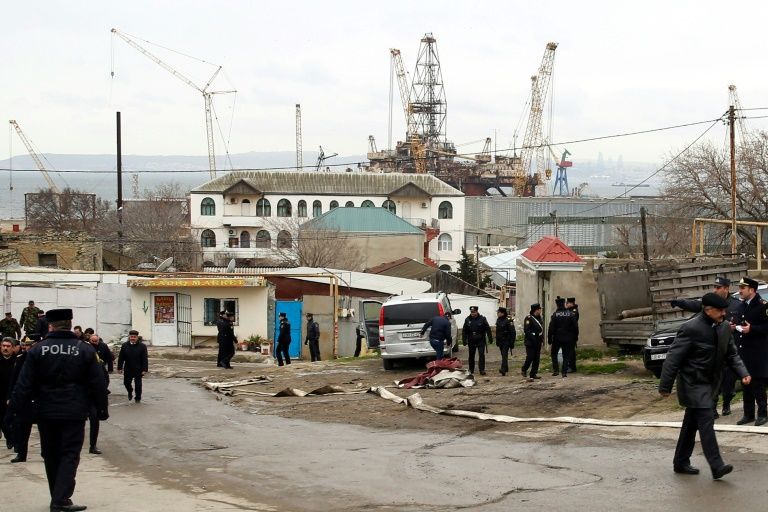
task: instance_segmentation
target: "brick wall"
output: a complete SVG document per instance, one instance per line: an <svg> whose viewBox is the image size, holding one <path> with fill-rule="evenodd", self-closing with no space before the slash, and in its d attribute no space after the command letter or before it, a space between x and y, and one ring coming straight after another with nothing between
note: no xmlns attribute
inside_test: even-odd
<svg viewBox="0 0 768 512"><path fill-rule="evenodd" d="M75 270L103 270L102 257L102 244L86 233L74 232L67 232L61 233L49 231L45 233L3 233L0 237L0 266L5 260L2 255L2 249L12 250L16 253L18 265L26 266L49 266L57 268Z"/></svg>

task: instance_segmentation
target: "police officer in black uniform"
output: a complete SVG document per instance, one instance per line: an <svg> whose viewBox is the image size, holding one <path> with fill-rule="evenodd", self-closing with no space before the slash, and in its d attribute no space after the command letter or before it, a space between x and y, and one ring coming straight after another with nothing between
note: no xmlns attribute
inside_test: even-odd
<svg viewBox="0 0 768 512"><path fill-rule="evenodd" d="M488 343L493 343L493 337L490 326L487 320L484 316L479 314L477 306L470 306L470 315L466 317L462 331L463 346L469 344L469 356L468 361L470 373L474 373L475 363L475 353L478 352L478 365L480 375L485 375L485 354L487 350L486 339Z"/></svg>
<svg viewBox="0 0 768 512"><path fill-rule="evenodd" d="M277 342L277 347L276 354L279 366L283 366L283 356L285 359L285 364L290 365L291 361L289 354L289 348L291 340L291 327L287 317L286 313L282 312L279 315L279 332Z"/></svg>
<svg viewBox="0 0 768 512"><path fill-rule="evenodd" d="M734 323L734 335L740 356L752 379L750 384L743 387L743 398L744 416L736 423L741 425L755 421L756 427L768 423L768 412L766 396L766 382L768 378L768 303L757 292L758 282L748 277L743 277L739 283L739 292L742 302L741 314ZM755 404L757 404L757 417L755 417Z"/></svg>
<svg viewBox="0 0 768 512"><path fill-rule="evenodd" d="M543 344L543 320L541 315L542 309L539 303L535 303L530 306L530 313L524 320L524 343L526 351L526 358L522 368L522 374L524 378L539 379L538 373L541 349ZM527 373L530 367L530 374Z"/></svg>
<svg viewBox="0 0 768 512"><path fill-rule="evenodd" d="M567 377L569 362L575 349L575 344L579 334L578 323L575 315L573 311L566 309L565 304L566 300L558 296L555 302L557 307L556 311L552 314L548 331L548 341L552 347L551 352L553 372L553 376L560 375L560 370L557 355L559 350L562 350L563 365L562 366L562 377Z"/></svg>
<svg viewBox="0 0 768 512"><path fill-rule="evenodd" d="M510 350L514 348L516 333L514 325L508 315L506 307L499 307L497 311L496 330L496 341L501 353L501 365L499 371L503 377L509 371L508 364L508 358Z"/></svg>
<svg viewBox="0 0 768 512"><path fill-rule="evenodd" d="M576 297L566 298L566 308L574 313L577 324L579 320L579 311L578 306L576 303ZM568 372L577 372L576 361L576 348L578 341L578 336L574 344L574 349L571 353L570 358L568 362Z"/></svg>
<svg viewBox="0 0 768 512"><path fill-rule="evenodd" d="M72 331L72 309L56 309L47 311L46 316L49 323L49 335L30 350L11 397L10 408L17 411L34 396L43 457L51 498L50 511L76 511L85 510L86 506L74 505L71 500L75 485L75 478L84 439L84 428L90 404L95 401L101 421L108 419L106 387L102 369L97 361L94 348L79 340Z"/></svg>

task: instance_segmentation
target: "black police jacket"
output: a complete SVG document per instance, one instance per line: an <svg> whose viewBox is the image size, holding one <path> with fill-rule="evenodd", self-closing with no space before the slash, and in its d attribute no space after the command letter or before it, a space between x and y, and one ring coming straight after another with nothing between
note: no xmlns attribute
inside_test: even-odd
<svg viewBox="0 0 768 512"><path fill-rule="evenodd" d="M552 314L549 326L548 337L549 344L556 343L562 344L567 343L574 343L578 340L579 334L578 320L576 315L573 311L563 308L559 308Z"/></svg>
<svg viewBox="0 0 768 512"><path fill-rule="evenodd" d="M483 315L479 315L474 318L470 315L466 317L462 330L462 337L464 345L468 342L480 343L484 343L487 337L489 342L493 343L493 338L490 326Z"/></svg>
<svg viewBox="0 0 768 512"><path fill-rule="evenodd" d="M738 326L744 322L750 323L750 331L747 335L734 330L733 334L742 359L752 377L763 379L768 378L768 303L757 294L748 304L742 301L742 308L735 322Z"/></svg>
<svg viewBox="0 0 768 512"><path fill-rule="evenodd" d="M725 321L729 322L740 323L738 319L741 313L742 305L742 301L730 295L727 297L727 311ZM701 312L703 308L701 299L677 299L672 301L671 302L671 306L680 308L685 311L696 313Z"/></svg>
<svg viewBox="0 0 768 512"><path fill-rule="evenodd" d="M70 331L56 331L48 334L47 338L28 350L19 378L12 392L10 408L14 411L22 410L24 405L34 398L35 405L35 418L46 420L86 420L90 406L94 403L100 417L107 419L107 391L102 369L96 359L95 350L89 345L81 341Z"/></svg>
<svg viewBox="0 0 768 512"><path fill-rule="evenodd" d="M524 344L530 346L539 346L543 341L543 320L540 316L528 315L524 320Z"/></svg>
<svg viewBox="0 0 768 512"><path fill-rule="evenodd" d="M505 316L496 320L496 342L499 347L504 346L508 346L513 349L516 337L516 333L514 325L510 319Z"/></svg>
<svg viewBox="0 0 768 512"><path fill-rule="evenodd" d="M686 322L681 326L668 352L667 357L663 365L659 388L661 392L671 392L673 383L677 377L677 391L679 403L683 406L693 408L713 408L720 385L724 366L729 366L740 379L747 375L747 371L738 354L727 321L715 326L712 321L702 312Z"/></svg>
<svg viewBox="0 0 768 512"><path fill-rule="evenodd" d="M279 332L277 342L281 344L288 345L291 341L291 327L289 322L287 320L280 322L279 328Z"/></svg>
<svg viewBox="0 0 768 512"><path fill-rule="evenodd" d="M148 371L148 358L146 345L142 342L138 340L135 344L131 344L130 341L126 341L121 347L118 357L118 370L124 370L125 372L134 374Z"/></svg>

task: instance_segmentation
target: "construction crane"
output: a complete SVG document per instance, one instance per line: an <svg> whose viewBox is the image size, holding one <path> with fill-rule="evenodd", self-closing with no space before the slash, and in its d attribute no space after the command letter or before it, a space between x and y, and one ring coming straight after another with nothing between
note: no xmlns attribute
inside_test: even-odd
<svg viewBox="0 0 768 512"><path fill-rule="evenodd" d="M222 66L218 66L215 71L204 85L200 86L143 47L127 35L112 27L111 33L119 37L132 47L156 63L177 78L202 94L204 101L205 117L206 129L210 175L211 179L216 178L216 168L214 144L213 115L213 95L236 93L236 90L214 91L210 91L209 88L214 80L222 70Z"/></svg>
<svg viewBox="0 0 768 512"><path fill-rule="evenodd" d="M334 153L326 156L322 147L321 145L319 148L319 152L315 170L317 172L319 172L320 168L324 161L325 161L331 158L338 156L338 153Z"/></svg>
<svg viewBox="0 0 768 512"><path fill-rule="evenodd" d="M557 168L557 172L552 194L554 196L570 196L570 191L567 176L567 168L572 167L574 163L565 159L572 154L566 149L563 151L562 156L558 158L551 145L547 145L548 148L553 158Z"/></svg>
<svg viewBox="0 0 768 512"><path fill-rule="evenodd" d="M301 114L301 109L300 104L296 104L295 118L296 124L296 167L297 171L302 171L303 169L302 137Z"/></svg>
<svg viewBox="0 0 768 512"><path fill-rule="evenodd" d="M542 124L543 118L544 106L552 75L556 48L558 44L554 42L548 42L536 76L531 77L532 82L530 111L526 127L521 155L520 166L516 171L516 176L521 178L534 176L543 172L545 165ZM536 166L534 171L530 170L534 154L536 155Z"/></svg>
<svg viewBox="0 0 768 512"><path fill-rule="evenodd" d="M741 137L742 144L746 144L748 140L748 132L744 118L743 110L737 90L736 85L729 85L728 89L729 91L729 105L733 105L738 114L736 116L739 133Z"/></svg>
<svg viewBox="0 0 768 512"><path fill-rule="evenodd" d="M390 49L391 56L393 65L398 82L399 90L407 127L407 139L410 145L411 152L411 156L414 162L416 173L421 174L427 174L427 169L426 150L425 145L417 132L417 124L410 98L411 87L408 82L408 80L402 60L400 49Z"/></svg>
<svg viewBox="0 0 768 512"><path fill-rule="evenodd" d="M31 142L27 138L16 121L11 119L9 122L15 129L19 137L22 141L30 155L46 181L50 190L56 194L60 194L61 192L46 169L40 156L35 150Z"/></svg>

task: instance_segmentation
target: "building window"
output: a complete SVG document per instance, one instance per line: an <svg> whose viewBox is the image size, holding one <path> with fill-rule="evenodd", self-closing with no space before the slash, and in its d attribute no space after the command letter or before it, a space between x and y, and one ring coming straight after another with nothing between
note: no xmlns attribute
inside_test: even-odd
<svg viewBox="0 0 768 512"><path fill-rule="evenodd" d="M278 202L277 209L277 217L292 217L292 206L290 201L286 199L282 199Z"/></svg>
<svg viewBox="0 0 768 512"><path fill-rule="evenodd" d="M319 200L315 200L314 202L313 200L313 217L317 217L321 215L322 215L322 204Z"/></svg>
<svg viewBox="0 0 768 512"><path fill-rule="evenodd" d="M44 267L56 268L58 266L57 261L57 255L49 253L38 253L38 262L39 266Z"/></svg>
<svg viewBox="0 0 768 512"><path fill-rule="evenodd" d="M438 241L438 251L452 251L452 238L448 233L444 233L439 236Z"/></svg>
<svg viewBox="0 0 768 512"><path fill-rule="evenodd" d="M329 209L334 209L339 207L339 205L338 201L334 200L333 200L330 202Z"/></svg>
<svg viewBox="0 0 768 512"><path fill-rule="evenodd" d="M234 313L234 325L239 325L239 318L238 299L234 298L204 298L204 325L210 326L215 325L219 319L219 313L223 310Z"/></svg>
<svg viewBox="0 0 768 512"><path fill-rule="evenodd" d="M241 203L241 215L244 216L250 216L251 214L251 204L249 200L247 199L243 199Z"/></svg>
<svg viewBox="0 0 768 512"><path fill-rule="evenodd" d="M202 200L201 205L201 216L215 216L215 203L213 199L209 197L207 197Z"/></svg>
<svg viewBox="0 0 768 512"><path fill-rule="evenodd" d="M250 248L250 233L247 231L242 231L240 237L240 247L243 248Z"/></svg>
<svg viewBox="0 0 768 512"><path fill-rule="evenodd" d="M283 230L278 233L277 240L277 247L280 249L292 249L292 235L287 231Z"/></svg>
<svg viewBox="0 0 768 512"><path fill-rule="evenodd" d="M271 217L271 205L268 199L262 198L258 200L256 207L256 216L261 217Z"/></svg>
<svg viewBox="0 0 768 512"><path fill-rule="evenodd" d="M228 240L228 247L233 248L238 248L239 246L239 238L236 236L230 236Z"/></svg>
<svg viewBox="0 0 768 512"><path fill-rule="evenodd" d="M453 219L453 211L452 204L448 201L444 201L440 203L438 210L438 219Z"/></svg>
<svg viewBox="0 0 768 512"><path fill-rule="evenodd" d="M365 200L361 205L361 207L366 208L371 208L375 207L374 203L373 202L369 200Z"/></svg>
<svg viewBox="0 0 768 512"><path fill-rule="evenodd" d="M345 203L345 207L349 208L353 208L354 207L354 203L352 201L348 201Z"/></svg>
<svg viewBox="0 0 768 512"><path fill-rule="evenodd" d="M382 205L383 208L387 210L393 214L396 214L396 203L390 200L386 200Z"/></svg>
<svg viewBox="0 0 768 512"><path fill-rule="evenodd" d="M261 230L256 233L254 248L271 248L271 236L269 232L265 230Z"/></svg>
<svg viewBox="0 0 768 512"><path fill-rule="evenodd" d="M302 200L301 199L298 203L298 217L307 217L307 205L306 201Z"/></svg>
<svg viewBox="0 0 768 512"><path fill-rule="evenodd" d="M214 231L207 229L202 232L201 237L201 243L202 247L216 247L216 237Z"/></svg>

